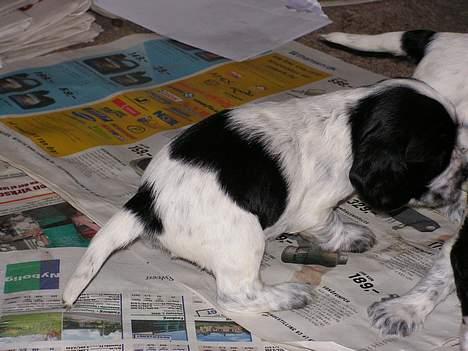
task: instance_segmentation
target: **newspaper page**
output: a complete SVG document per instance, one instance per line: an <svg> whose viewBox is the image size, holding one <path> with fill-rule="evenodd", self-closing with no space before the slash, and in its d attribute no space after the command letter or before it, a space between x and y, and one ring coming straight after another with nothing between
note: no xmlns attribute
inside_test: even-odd
<svg viewBox="0 0 468 351"><path fill-rule="evenodd" d="M2 267L2 302L0 322L0 350L7 350L175 350L179 351L200 350L254 351L283 350L282 346L265 343L245 328L218 312L213 305L176 282L172 276L163 274L129 250L122 252L111 258L110 270L104 269L100 280L92 283L87 292L81 296L72 310L63 310L60 292L67 278L73 271L83 251L79 249L56 248L52 250L21 251L14 254L3 254L0 259Z"/></svg>
<svg viewBox="0 0 468 351"><path fill-rule="evenodd" d="M89 293L83 294L71 311L64 310L61 301L61 291L66 277L72 273L80 257L99 227L86 216L72 207L45 186L9 164L0 162L0 253L0 350L103 350L188 350L192 349L209 350L242 350L251 351L284 350L278 345L266 344L252 333L219 312L203 298L177 283L171 275L161 273L130 251L116 256L118 264L111 263L116 269L104 274L96 286L89 287Z"/></svg>
<svg viewBox="0 0 468 351"><path fill-rule="evenodd" d="M387 217L377 216L360 199L352 198L340 207L340 214L348 220L369 226L378 236L378 246L367 253L342 255L321 252L313 242L308 243L299 235L281 235L268 244L262 266L262 275L265 282L302 281L316 286L313 303L302 310L255 315L222 314L216 307L214 283L212 276L185 262L174 260L156 249L138 243L112 257L88 288L76 308L65 312L60 305L60 292L84 251L82 247L55 247L4 253L0 257L3 284L0 344L6 344L8 349L39 348L120 348L147 349L189 347L209 350L242 347L329 350L456 350L459 318L458 303L453 295L437 308L425 324L425 328L407 339L383 338L369 326L365 309L375 301L408 291L423 276L443 244L457 228L435 211L406 208ZM56 191L97 224L103 224L136 190L139 178L152 156L180 129L223 109L260 101L303 97L372 83L383 78L296 43L292 43L248 61L236 63L181 43L151 35L137 35L103 46L38 59L0 73L0 139L3 158L32 174L36 180ZM246 344L235 344L211 334L232 334ZM296 253L306 246L310 261L298 261ZM43 331L44 319L56 323L52 330ZM163 324L160 320L177 320L185 323ZM184 316L176 313L184 300ZM214 321L236 323L232 325L213 325ZM64 328L75 329L71 340ZM111 334L118 342L103 342ZM68 322L67 312L79 314ZM246 342L248 332L253 342ZM260 344L260 339L273 345ZM22 329L18 325L32 325Z"/></svg>
<svg viewBox="0 0 468 351"><path fill-rule="evenodd" d="M40 248L73 247L87 247L91 239L99 229L99 226L82 213L67 203L43 184L33 179L20 170L15 168L4 162L0 162L0 252L35 249Z"/></svg>

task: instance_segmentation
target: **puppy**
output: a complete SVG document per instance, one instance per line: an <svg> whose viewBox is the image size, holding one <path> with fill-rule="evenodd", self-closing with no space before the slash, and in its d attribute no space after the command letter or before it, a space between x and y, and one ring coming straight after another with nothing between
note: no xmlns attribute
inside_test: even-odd
<svg viewBox="0 0 468 351"><path fill-rule="evenodd" d="M468 34L452 33L440 33L424 30L384 33L377 35L362 35L339 33L331 33L322 36L324 40L358 50L370 52L388 53L397 56L407 56L418 63L414 73L413 77L426 83L435 89L454 104L459 118L461 127L459 141L462 146L463 157L468 160L468 67L465 62L468 55ZM452 253L452 262L454 266L456 279L454 281L450 260L451 249L456 240L456 236L445 245L433 266L424 278L409 292L404 296L389 300L375 303L369 307L368 312L373 325L379 329L384 335L393 335L408 336L421 326L429 313L455 289L455 282L457 286L457 291L462 303L463 320L468 322L468 287L467 283L468 267L464 252L468 246L467 240L466 223L460 233L460 238ZM463 327L464 333L462 350L468 350L468 329ZM463 211L458 214L450 217L454 220L461 222L463 217ZM467 180L466 167L463 171L462 179Z"/></svg>
<svg viewBox="0 0 468 351"><path fill-rule="evenodd" d="M397 79L384 81L372 86L283 102L267 102L219 113L189 128L164 147L146 168L138 191L94 238L64 290L63 299L66 306L71 306L112 252L129 244L139 237L158 242L174 256L190 261L213 273L216 279L218 304L224 309L241 312L262 312L301 308L309 301L311 286L299 283L265 284L261 281L259 271L266 240L282 233L306 232L315 236L324 249L360 252L369 249L375 242L374 234L359 224L343 222L333 209L355 191L375 209L384 210L398 208L412 199L437 199L437 206L448 206L454 213L458 212L460 193L459 186L460 161L457 143L457 122L454 108L446 99L424 83L413 79Z"/></svg>

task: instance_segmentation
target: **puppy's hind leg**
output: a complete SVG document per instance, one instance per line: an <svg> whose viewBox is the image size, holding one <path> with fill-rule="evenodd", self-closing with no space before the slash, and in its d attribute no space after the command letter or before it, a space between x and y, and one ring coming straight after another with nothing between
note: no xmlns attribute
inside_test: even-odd
<svg viewBox="0 0 468 351"><path fill-rule="evenodd" d="M65 287L62 299L66 307L71 307L81 293L86 287L99 270L109 256L116 250L129 244L137 238L142 232L144 227L133 213L127 210L122 210L112 217L100 230L93 239L75 271Z"/></svg>
<svg viewBox="0 0 468 351"><path fill-rule="evenodd" d="M250 221L250 229L244 228L236 228L236 235L232 236L227 240L221 240L216 243L216 252L213 258L213 273L215 274L218 292L218 302L223 309L238 312L264 312L295 309L304 307L310 301L312 287L306 284L294 283L282 283L270 286L263 283L260 278L259 272L265 246L265 237L256 217Z"/></svg>

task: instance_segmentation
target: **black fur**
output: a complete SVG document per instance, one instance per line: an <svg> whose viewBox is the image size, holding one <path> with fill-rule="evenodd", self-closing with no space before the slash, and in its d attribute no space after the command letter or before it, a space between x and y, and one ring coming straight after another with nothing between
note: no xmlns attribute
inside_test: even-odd
<svg viewBox="0 0 468 351"><path fill-rule="evenodd" d="M408 31L403 34L401 41L401 47L406 53L415 63L419 63L422 58L424 57L426 48L432 40L436 32L428 30L415 30L411 31Z"/></svg>
<svg viewBox="0 0 468 351"><path fill-rule="evenodd" d="M145 232L148 234L161 234L163 230L163 226L162 221L160 217L154 207L155 201L156 201L151 185L145 182L139 188L137 192L124 206L124 208L136 215L138 219L142 222L145 228Z"/></svg>
<svg viewBox="0 0 468 351"><path fill-rule="evenodd" d="M452 248L451 255L451 262L454 274L456 289L458 297L461 303L462 316L468 316L468 243L468 217L466 217L463 225L459 233L458 239Z"/></svg>
<svg viewBox="0 0 468 351"><path fill-rule="evenodd" d="M170 148L170 157L198 167L211 170L216 173L219 182L223 190L242 208L254 214L259 218L262 228L266 228L274 224L282 214L286 206L288 195L288 188L287 183L281 171L280 164L277 157L268 153L260 139L259 135L247 138L243 136L229 125L229 111L223 111L191 127L173 141Z"/></svg>
<svg viewBox="0 0 468 351"><path fill-rule="evenodd" d="M352 147L354 159L349 177L352 184L362 199L375 209L386 211L401 207L412 198L418 198L427 191L429 183L448 166L456 142L457 128L446 109L438 102L407 87L394 87L386 89L385 93L376 94L360 100L350 112Z"/></svg>

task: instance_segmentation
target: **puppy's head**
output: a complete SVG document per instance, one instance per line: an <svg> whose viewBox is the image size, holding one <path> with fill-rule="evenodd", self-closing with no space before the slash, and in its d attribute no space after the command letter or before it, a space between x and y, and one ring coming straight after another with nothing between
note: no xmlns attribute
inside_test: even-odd
<svg viewBox="0 0 468 351"><path fill-rule="evenodd" d="M437 206L457 201L462 178L462 164L457 152L457 127L455 111L451 105L433 90L423 83L413 80L404 80L386 81L382 86L366 97L358 101L351 110L350 118L353 158L353 162L349 176L352 184L360 197L376 210L386 211L398 208L406 204L412 199L428 198L429 194L433 194L433 200L438 202Z"/></svg>

